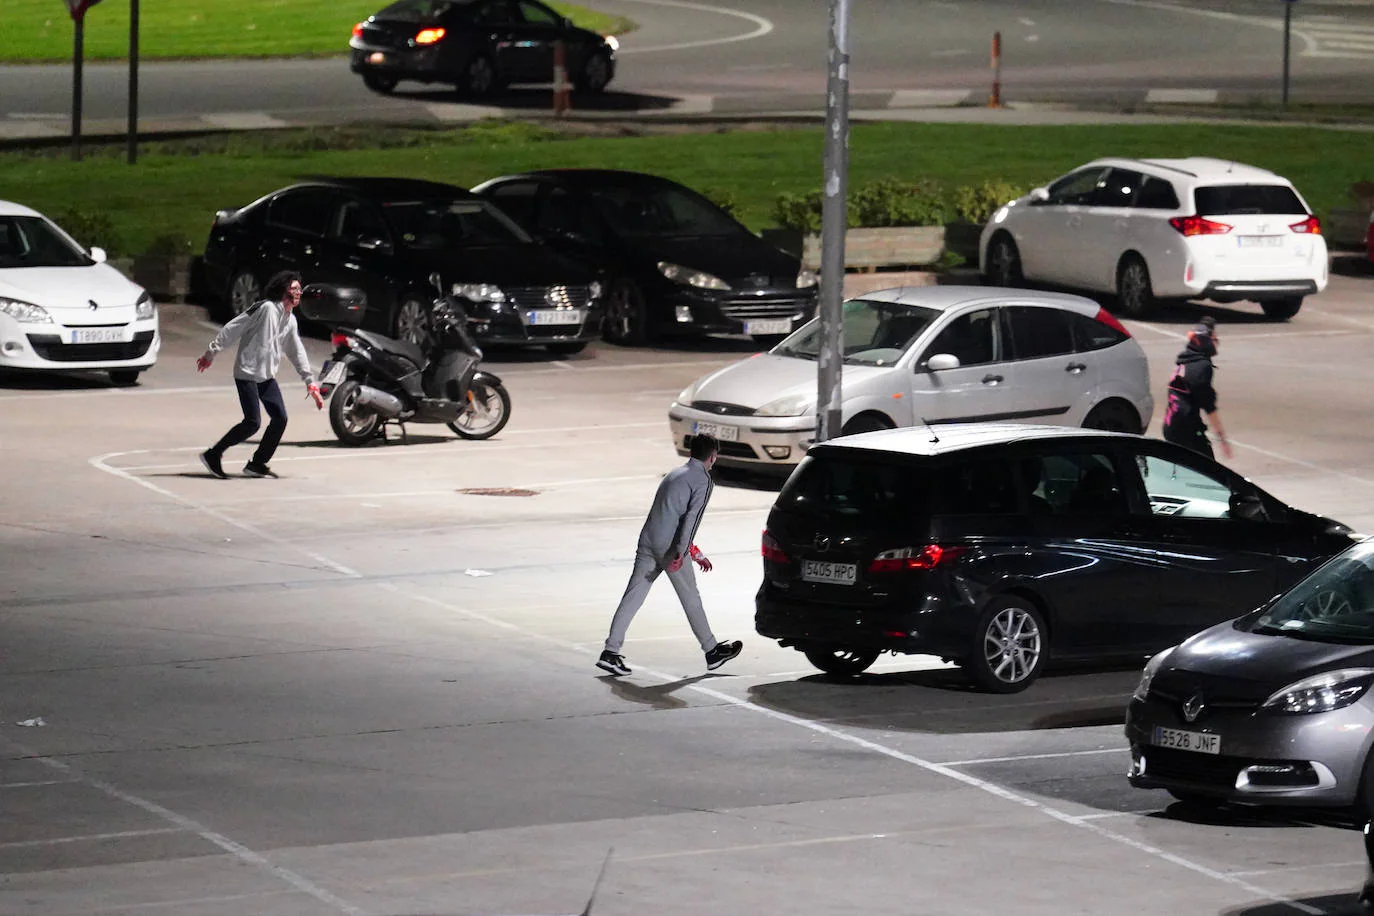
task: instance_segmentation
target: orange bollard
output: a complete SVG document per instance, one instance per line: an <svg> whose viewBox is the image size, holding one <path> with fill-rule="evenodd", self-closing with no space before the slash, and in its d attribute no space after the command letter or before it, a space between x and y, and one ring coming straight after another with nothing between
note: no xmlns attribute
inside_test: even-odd
<svg viewBox="0 0 1374 916"><path fill-rule="evenodd" d="M987 107L992 108L1003 108L1000 95L1001 36L1000 31L994 33L991 51L991 67L993 71L993 79L992 88Z"/></svg>
<svg viewBox="0 0 1374 916"><path fill-rule="evenodd" d="M553 90L553 110L556 115L564 114L571 109L570 96L570 85L567 75L565 43L560 40L554 43Z"/></svg>

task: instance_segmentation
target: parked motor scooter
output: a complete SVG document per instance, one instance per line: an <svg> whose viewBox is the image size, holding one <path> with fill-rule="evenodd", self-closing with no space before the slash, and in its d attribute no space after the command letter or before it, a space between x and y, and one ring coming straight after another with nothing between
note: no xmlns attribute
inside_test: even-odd
<svg viewBox="0 0 1374 916"><path fill-rule="evenodd" d="M406 423L443 423L464 439L489 439L506 425L511 411L510 397L499 378L478 368L484 353L467 331L468 315L452 297L440 296L431 307L433 345L428 354L416 344L357 329L366 308L365 294L359 289L314 283L303 291L299 307L303 316L329 327L336 350L321 370L321 394L328 398L331 427L342 444L357 446L384 435L386 424L399 424L404 438Z"/></svg>

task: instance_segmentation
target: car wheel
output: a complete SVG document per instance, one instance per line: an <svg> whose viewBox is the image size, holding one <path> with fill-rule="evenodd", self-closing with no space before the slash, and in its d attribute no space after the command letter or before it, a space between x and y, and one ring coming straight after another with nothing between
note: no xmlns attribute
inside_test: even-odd
<svg viewBox="0 0 1374 916"><path fill-rule="evenodd" d="M1121 400L1109 400L1096 405L1083 420L1083 428L1137 434L1144 432L1139 417L1134 408Z"/></svg>
<svg viewBox="0 0 1374 916"><path fill-rule="evenodd" d="M964 667L978 685L991 692L1007 694L1019 692L1027 688L1038 676L1048 653L1049 644L1047 629L1041 612L1028 600L1017 595L992 600L984 610L975 628L975 638L969 658L964 662Z"/></svg>
<svg viewBox="0 0 1374 916"><path fill-rule="evenodd" d="M627 278L619 278L612 283L606 298L603 336L609 341L624 346L641 346L650 343L653 337L649 327L647 305L642 291L634 281Z"/></svg>
<svg viewBox="0 0 1374 916"><path fill-rule="evenodd" d="M256 302L261 298L262 286L254 272L244 268L233 275L228 285L225 299L228 309L227 317L231 319L245 312Z"/></svg>
<svg viewBox="0 0 1374 916"><path fill-rule="evenodd" d="M422 350L428 352L431 342L431 336L429 306L419 299L407 297L397 307L392 320L392 336L396 339L405 341L419 346Z"/></svg>
<svg viewBox="0 0 1374 916"><path fill-rule="evenodd" d="M487 54L478 54L471 59L464 69L458 87L462 94L471 99L481 99L489 97L496 92L500 84L495 64Z"/></svg>
<svg viewBox="0 0 1374 916"><path fill-rule="evenodd" d="M602 92L611 80L612 68L610 57L604 53L595 53L588 58L574 80L575 88L580 92L598 93Z"/></svg>
<svg viewBox="0 0 1374 916"><path fill-rule="evenodd" d="M1303 302L1303 297L1286 297L1278 299L1264 301L1260 303L1262 309L1267 318L1277 321L1285 321L1295 316L1299 311Z"/></svg>
<svg viewBox="0 0 1374 916"><path fill-rule="evenodd" d="M577 354L585 350L588 342L582 341L575 341L571 342L560 342L550 343L545 345L547 350L554 355L559 356L569 356Z"/></svg>
<svg viewBox="0 0 1374 916"><path fill-rule="evenodd" d="M354 446L364 445L376 436L381 426L381 417L375 412L357 406L360 386L358 382L350 379L342 383L332 392L329 404L329 417L331 426L337 438L345 445Z"/></svg>
<svg viewBox="0 0 1374 916"><path fill-rule="evenodd" d="M880 654L880 650L856 650L833 646L817 646L805 648L804 653L809 662L818 669L828 674L837 675L858 675L870 667Z"/></svg>
<svg viewBox="0 0 1374 916"><path fill-rule="evenodd" d="M367 88L380 94L389 95L394 91L399 81L396 77L373 73L364 73L362 79Z"/></svg>
<svg viewBox="0 0 1374 916"><path fill-rule="evenodd" d="M108 374L111 381L114 385L121 386L131 386L137 384L141 370L137 369L120 369L116 370L110 370Z"/></svg>
<svg viewBox="0 0 1374 916"><path fill-rule="evenodd" d="M1118 268L1117 283L1117 302L1120 313L1130 318L1141 319L1149 315L1157 306L1147 265L1139 256L1131 255L1124 259Z"/></svg>
<svg viewBox="0 0 1374 916"><path fill-rule="evenodd" d="M841 435L846 436L894 428L892 424L887 422L882 418L872 414L862 414L853 418L843 425Z"/></svg>
<svg viewBox="0 0 1374 916"><path fill-rule="evenodd" d="M995 236L989 245L987 256L987 270L985 276L988 285L1012 288L1022 286L1025 281L1019 255L1019 251L1015 243L1006 233Z"/></svg>

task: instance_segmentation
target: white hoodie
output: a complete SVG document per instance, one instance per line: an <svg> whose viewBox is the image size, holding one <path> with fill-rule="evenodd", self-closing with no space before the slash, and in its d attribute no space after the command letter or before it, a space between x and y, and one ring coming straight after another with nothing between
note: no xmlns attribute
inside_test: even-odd
<svg viewBox="0 0 1374 916"><path fill-rule="evenodd" d="M269 300L262 300L223 326L207 349L212 354L219 353L236 340L240 340L234 370L234 378L260 382L274 378L285 354L307 386L315 382L308 357L300 338L295 314L288 314L281 303Z"/></svg>

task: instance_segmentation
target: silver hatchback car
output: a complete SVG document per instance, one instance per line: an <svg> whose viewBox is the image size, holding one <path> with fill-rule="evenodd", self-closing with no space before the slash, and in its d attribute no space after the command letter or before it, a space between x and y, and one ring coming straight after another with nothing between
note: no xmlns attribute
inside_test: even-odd
<svg viewBox="0 0 1374 916"><path fill-rule="evenodd" d="M1374 537L1346 549L1273 601L1241 618L1209 628L1150 659L1128 708L1126 731L1132 750L1131 785L1143 788L1163 788L1186 802L1211 800L1265 804L1343 806L1374 797L1374 627Z"/></svg>

